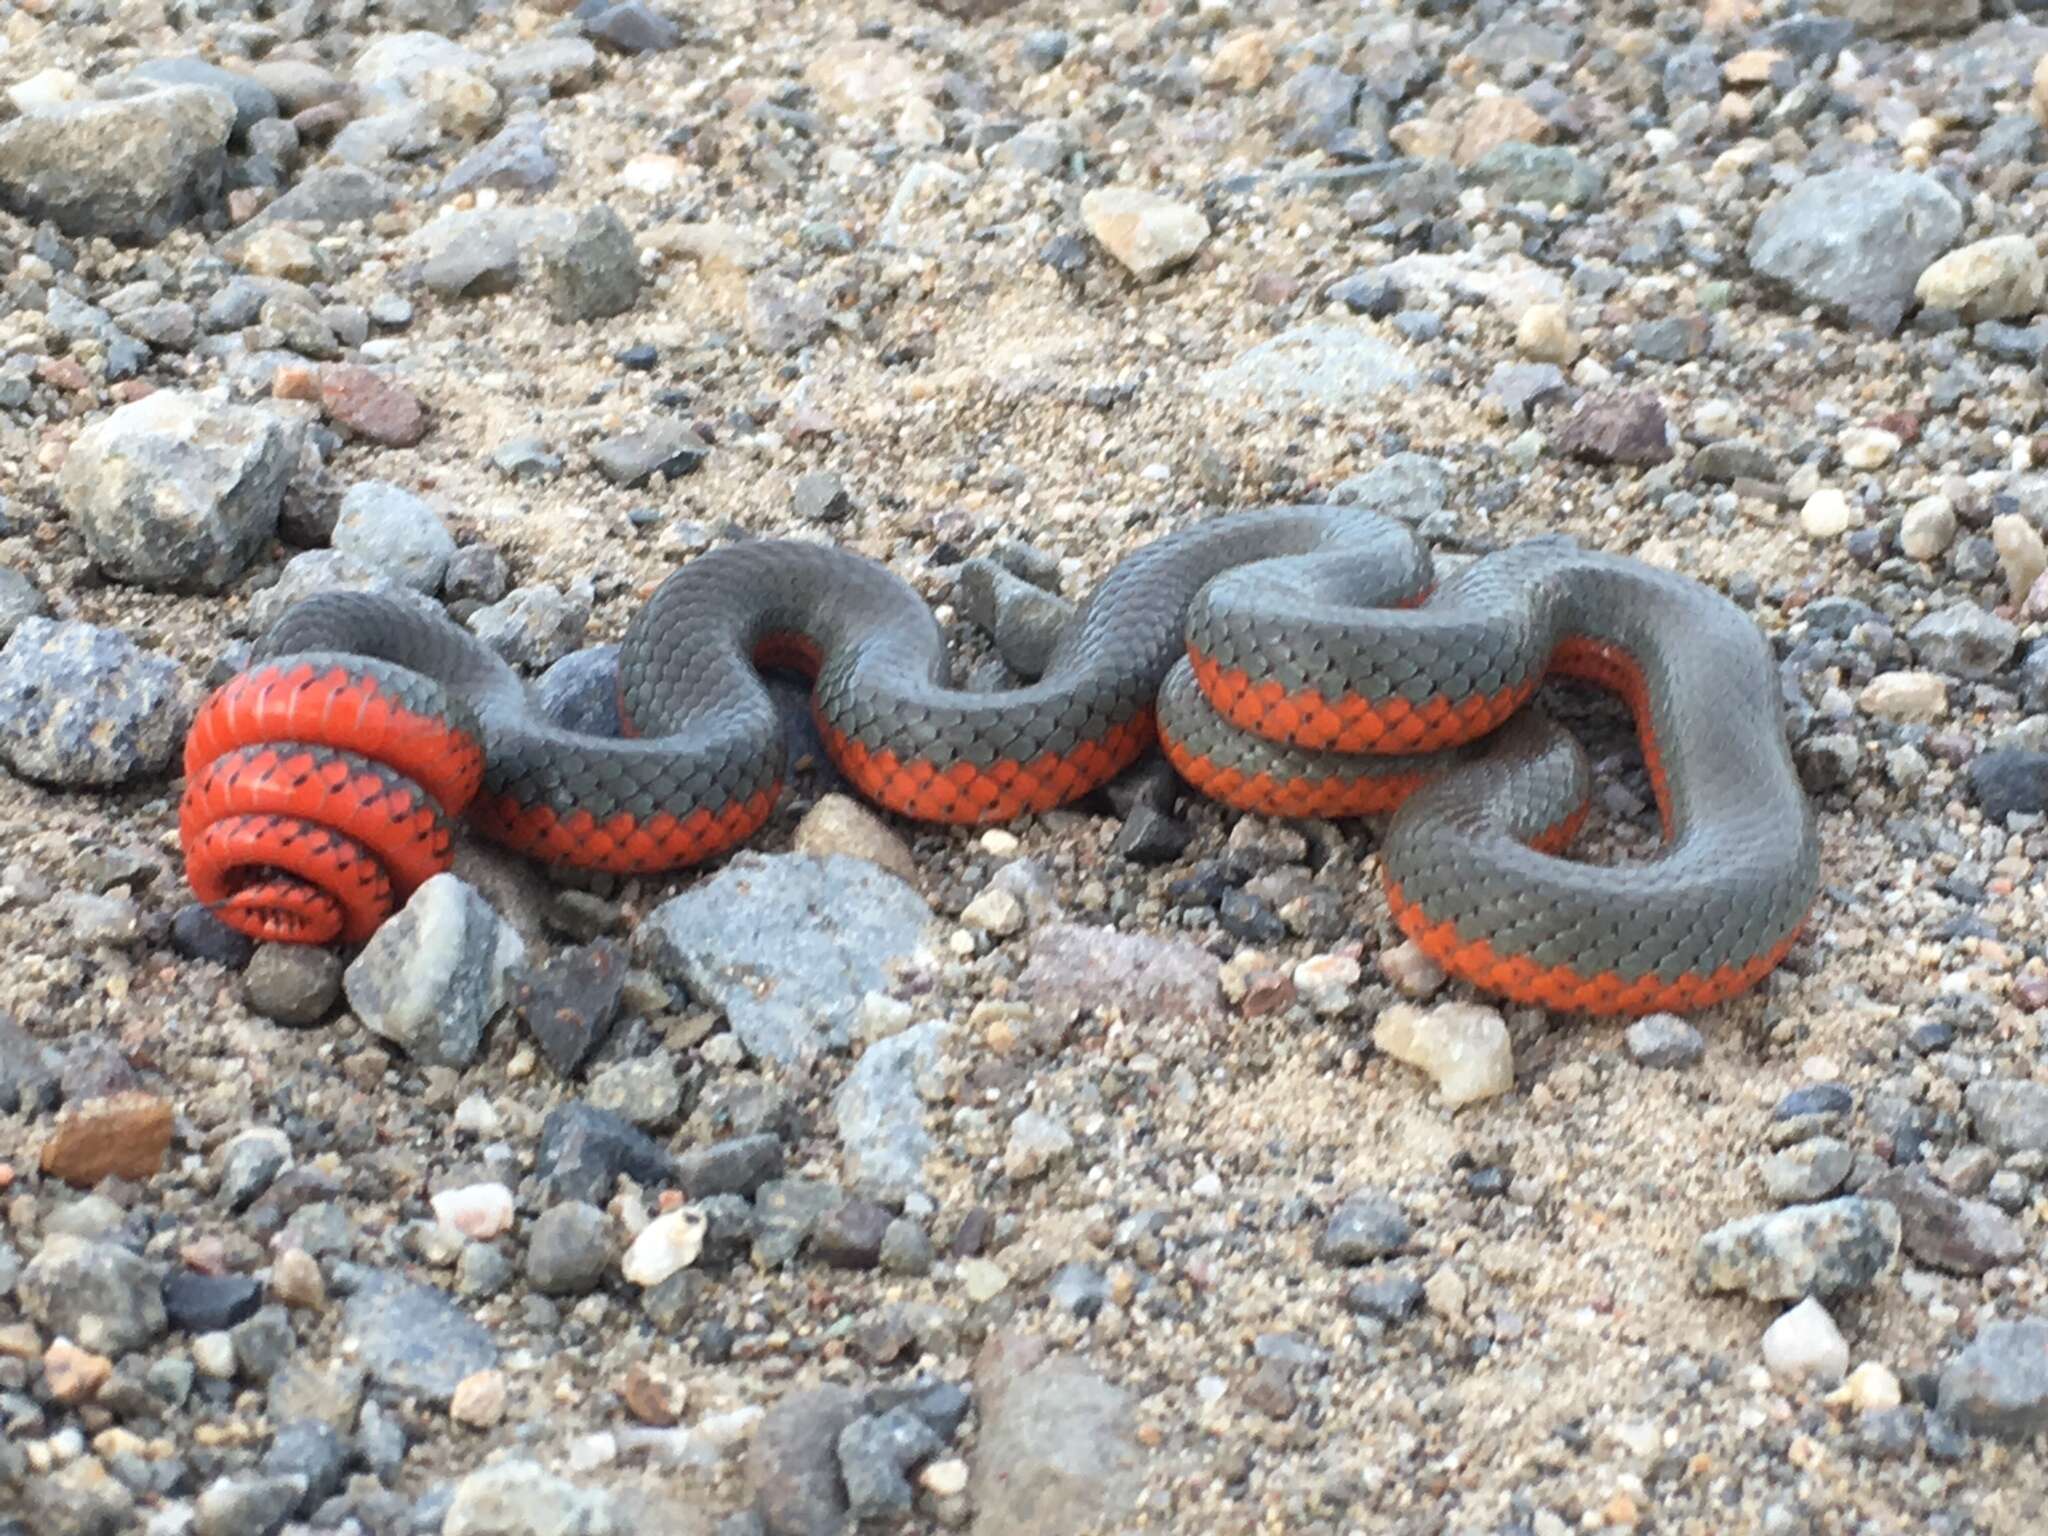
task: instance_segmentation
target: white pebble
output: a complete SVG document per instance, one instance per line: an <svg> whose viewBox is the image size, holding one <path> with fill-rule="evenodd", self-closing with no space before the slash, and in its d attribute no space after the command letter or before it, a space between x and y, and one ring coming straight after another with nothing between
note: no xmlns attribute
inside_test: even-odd
<svg viewBox="0 0 2048 1536"><path fill-rule="evenodd" d="M1373 1034L1374 1043L1391 1057L1422 1070L1435 1080L1446 1103L1454 1107L1507 1093L1513 1088L1513 1055L1505 1021L1496 1010L1468 1003L1448 1003L1429 1010L1405 1003L1392 1005L1381 1013Z"/></svg>
<svg viewBox="0 0 2048 1536"><path fill-rule="evenodd" d="M515 1214L514 1196L504 1184L492 1182L443 1191L432 1197L431 1206L438 1221L469 1238L485 1242L511 1229Z"/></svg>
<svg viewBox="0 0 2048 1536"><path fill-rule="evenodd" d="M1807 499L1799 514L1801 529L1809 538L1819 540L1838 538L1862 522L1861 508L1837 488L1823 487L1813 492Z"/></svg>
<svg viewBox="0 0 2048 1536"><path fill-rule="evenodd" d="M1772 1379L1781 1389L1791 1390L1808 1384L1830 1388L1841 1381L1849 1369L1849 1349L1830 1314L1816 1299L1809 1297L1780 1316L1763 1334L1762 1357Z"/></svg>
<svg viewBox="0 0 2048 1536"><path fill-rule="evenodd" d="M1876 470L1890 463L1902 445L1898 435L1882 428L1863 427L1850 430L1843 435L1840 448L1843 463L1853 469L1864 471Z"/></svg>
<svg viewBox="0 0 2048 1536"><path fill-rule="evenodd" d="M653 1286L695 1263L701 1253L708 1221L700 1210L686 1206L657 1217L648 1224L627 1250L621 1265L622 1274L632 1284L644 1288Z"/></svg>

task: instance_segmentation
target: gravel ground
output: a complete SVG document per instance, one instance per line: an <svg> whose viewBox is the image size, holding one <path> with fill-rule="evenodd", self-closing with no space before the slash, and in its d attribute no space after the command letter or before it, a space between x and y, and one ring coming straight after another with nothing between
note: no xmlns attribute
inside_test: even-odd
<svg viewBox="0 0 2048 1536"><path fill-rule="evenodd" d="M1188 1530L1411 1533L2039 1531L2048 1409L2048 551L2041 221L2048 185L2048 21L2026 0L1140 4L381 0L17 0L0 29L0 819L0 1533L468 1533ZM764 534L829 539L888 563L932 598L980 679L1033 641L1125 551L1225 508L1309 499L1372 505L1416 522L1447 561L1550 530L1689 573L1750 609L1781 655L1789 727L1824 830L1825 890L1805 938L1757 994L1693 1020L1589 1023L1482 1006L1397 942L1376 885L1374 827L1262 824L1181 800L1156 764L1093 804L978 836L883 822L840 794L814 746L754 851L672 881L574 882L472 845L359 955L245 945L192 905L178 853L179 744L197 703L293 596L342 585L437 601L532 675L558 718L606 728L612 643L661 575L710 546ZM1649 841L1647 780L1612 709L1567 696L1602 774L1588 847L1624 857Z"/></svg>

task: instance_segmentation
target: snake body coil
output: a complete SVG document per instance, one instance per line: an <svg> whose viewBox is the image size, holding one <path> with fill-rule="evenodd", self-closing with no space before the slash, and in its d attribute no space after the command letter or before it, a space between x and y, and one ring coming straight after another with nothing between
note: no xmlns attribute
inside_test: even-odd
<svg viewBox="0 0 2048 1536"><path fill-rule="evenodd" d="M766 820L782 785L784 738L759 665L792 665L813 676L813 710L834 763L866 798L916 820L979 825L1064 805L1111 779L1157 739L1180 774L1205 794L1262 814L1336 816L1394 810L1381 858L1397 923L1446 969L1500 995L1568 1010L1625 1013L1706 1006L1745 989L1778 963L1802 923L1819 879L1815 825L1790 763L1769 647L1741 611L1695 582L1551 537L1476 560L1433 591L1429 554L1401 523L1334 507L1295 507L1231 515L1157 541L1119 563L1077 613L1033 683L992 693L953 688L941 628L917 591L875 562L822 545L768 540L719 549L668 578L628 626L620 656L621 740L567 732L538 717L510 666L438 612L367 594L321 594L298 603L262 638L254 664L208 700L188 740L182 827L193 889L234 927L267 940L360 941L451 855L451 822L465 812L483 833L546 862L630 873L679 868L732 848ZM1622 694L1633 710L1667 837L1656 858L1616 869L1559 858L1587 802L1587 765L1572 738L1522 706L1551 672L1588 678Z"/></svg>

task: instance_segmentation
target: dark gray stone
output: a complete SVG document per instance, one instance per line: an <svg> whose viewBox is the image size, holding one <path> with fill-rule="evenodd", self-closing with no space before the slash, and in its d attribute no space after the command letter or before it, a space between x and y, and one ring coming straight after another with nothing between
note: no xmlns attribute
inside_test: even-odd
<svg viewBox="0 0 2048 1536"><path fill-rule="evenodd" d="M787 1395L767 1411L756 1428L746 1457L746 1479L768 1536L844 1536L850 1508L839 1465L838 1440L861 1415L860 1396L846 1387L829 1386Z"/></svg>
<svg viewBox="0 0 2048 1536"><path fill-rule="evenodd" d="M497 1364L497 1351L490 1334L442 1290L375 1271L366 1273L343 1308L341 1326L358 1344L357 1358L373 1380L396 1391L417 1395L437 1405L446 1403L462 1379Z"/></svg>
<svg viewBox="0 0 2048 1536"><path fill-rule="evenodd" d="M1326 1263L1357 1266L1402 1251L1412 1234L1414 1226L1396 1200L1384 1191L1368 1190L1353 1193L1333 1213L1315 1245L1316 1257Z"/></svg>
<svg viewBox="0 0 2048 1536"><path fill-rule="evenodd" d="M1983 1326L1972 1343L1942 1371L1938 1392L1938 1412L1969 1431L2016 1439L2030 1437L2048 1426L2048 1319L2030 1316L2014 1321L1998 1321Z"/></svg>

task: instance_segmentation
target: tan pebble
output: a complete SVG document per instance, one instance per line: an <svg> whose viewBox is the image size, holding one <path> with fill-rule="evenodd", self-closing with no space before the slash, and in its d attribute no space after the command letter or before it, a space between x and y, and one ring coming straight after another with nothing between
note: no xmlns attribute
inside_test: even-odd
<svg viewBox="0 0 2048 1536"><path fill-rule="evenodd" d="M255 232L242 247L240 261L243 270L252 275L279 278L298 283L318 281L325 276L317 251L309 240L283 227L275 226Z"/></svg>
<svg viewBox="0 0 2048 1536"><path fill-rule="evenodd" d="M1426 117L1417 117L1395 125L1389 131L1389 139L1395 149L1404 156L1441 159L1450 157L1458 144L1458 132L1449 125Z"/></svg>
<svg viewBox="0 0 2048 1536"><path fill-rule="evenodd" d="M1425 1000L1441 989L1447 981L1447 974L1412 940L1405 941L1382 953L1379 962L1383 974L1404 996L1418 1000Z"/></svg>
<svg viewBox="0 0 2048 1536"><path fill-rule="evenodd" d="M476 1372L462 1379L456 1386L450 1400L449 1415L455 1422L478 1428L489 1428L499 1423L504 1417L506 1405L506 1387L503 1373L493 1368Z"/></svg>
<svg viewBox="0 0 2048 1536"><path fill-rule="evenodd" d="M1731 57L1722 68L1723 80L1730 85L1743 86L1759 86L1769 83L1773 70L1786 60L1786 55L1778 49L1761 48L1746 50Z"/></svg>
<svg viewBox="0 0 2048 1536"><path fill-rule="evenodd" d="M271 1288L276 1297L287 1306L304 1310L318 1311L325 1309L327 1294L323 1275L317 1260L304 1250L294 1247L282 1251L273 1262L271 1274Z"/></svg>
<svg viewBox="0 0 2048 1536"><path fill-rule="evenodd" d="M869 861L913 885L919 881L919 870L908 846L890 827L864 805L841 793L822 796L798 824L792 843L796 851L815 855L840 854Z"/></svg>
<svg viewBox="0 0 2048 1536"><path fill-rule="evenodd" d="M1081 202L1081 216L1091 235L1140 281L1151 281L1189 260L1210 238L1211 228L1196 206L1136 187L1107 187L1088 192Z"/></svg>
<svg viewBox="0 0 2048 1536"><path fill-rule="evenodd" d="M1939 258L1922 272L1915 286L1916 297L1927 306L1957 312L1966 323L2027 317L2040 308L2044 290L2044 267L2030 236L2016 234L1989 238L1966 245Z"/></svg>
<svg viewBox="0 0 2048 1536"><path fill-rule="evenodd" d="M173 1112L169 1101L149 1092L133 1091L84 1100L67 1106L42 1149L40 1163L43 1174L84 1189L110 1176L145 1181L159 1172L173 1133Z"/></svg>
<svg viewBox="0 0 2048 1536"><path fill-rule="evenodd" d="M1896 433L1877 427L1853 428L1842 436L1840 447L1841 459L1851 469L1866 471L1882 468L1893 460L1901 447L1901 440Z"/></svg>
<svg viewBox="0 0 2048 1536"><path fill-rule="evenodd" d="M2048 127L2048 53L2044 53L2035 66L2032 77L2030 101L2035 117L2044 127Z"/></svg>
<svg viewBox="0 0 2048 1536"><path fill-rule="evenodd" d="M74 1406L91 1400L112 1374L112 1360L81 1348L64 1337L52 1342L43 1357L44 1378L52 1396L61 1403Z"/></svg>
<svg viewBox="0 0 2048 1536"><path fill-rule="evenodd" d="M2016 605L2025 603L2033 589L2048 570L2048 544L2025 516L2017 513L2006 513L1994 518L1990 529L1993 546L2001 563L2011 601Z"/></svg>
<svg viewBox="0 0 2048 1536"><path fill-rule="evenodd" d="M1547 125L1541 115L1517 96L1505 95L1479 99L1467 110L1460 122L1453 158L1460 167L1470 167L1492 150L1508 143L1536 143L1547 135Z"/></svg>
<svg viewBox="0 0 2048 1536"><path fill-rule="evenodd" d="M1824 1400L1832 1405L1846 1405L1860 1412L1884 1411L1900 1406L1903 1400L1902 1386L1897 1376L1881 1362L1867 1361L1855 1368L1843 1383Z"/></svg>
<svg viewBox="0 0 2048 1536"><path fill-rule="evenodd" d="M1222 42L1212 56L1206 75L1208 82L1217 85L1227 85L1243 92L1255 91L1267 81L1274 67L1274 52L1269 35L1262 29L1253 28L1236 33Z"/></svg>
<svg viewBox="0 0 2048 1536"><path fill-rule="evenodd" d="M28 1360L40 1357L44 1348L38 1329L32 1323L19 1322L0 1325L0 1358Z"/></svg>
<svg viewBox="0 0 2048 1536"><path fill-rule="evenodd" d="M1908 723L1931 723L1945 717L1948 706L1947 682L1940 674L1919 670L1900 670L1879 674L1862 690L1858 702L1864 712L1877 718Z"/></svg>
<svg viewBox="0 0 2048 1536"><path fill-rule="evenodd" d="M1568 366L1577 358L1580 344L1570 329L1564 308L1560 304L1532 304L1524 313L1517 327L1516 344L1525 357L1563 367Z"/></svg>
<svg viewBox="0 0 2048 1536"><path fill-rule="evenodd" d="M1012 936L1025 927L1026 913L1021 900L1010 890L993 886L982 891L968 903L961 913L961 920L969 927L998 938Z"/></svg>

